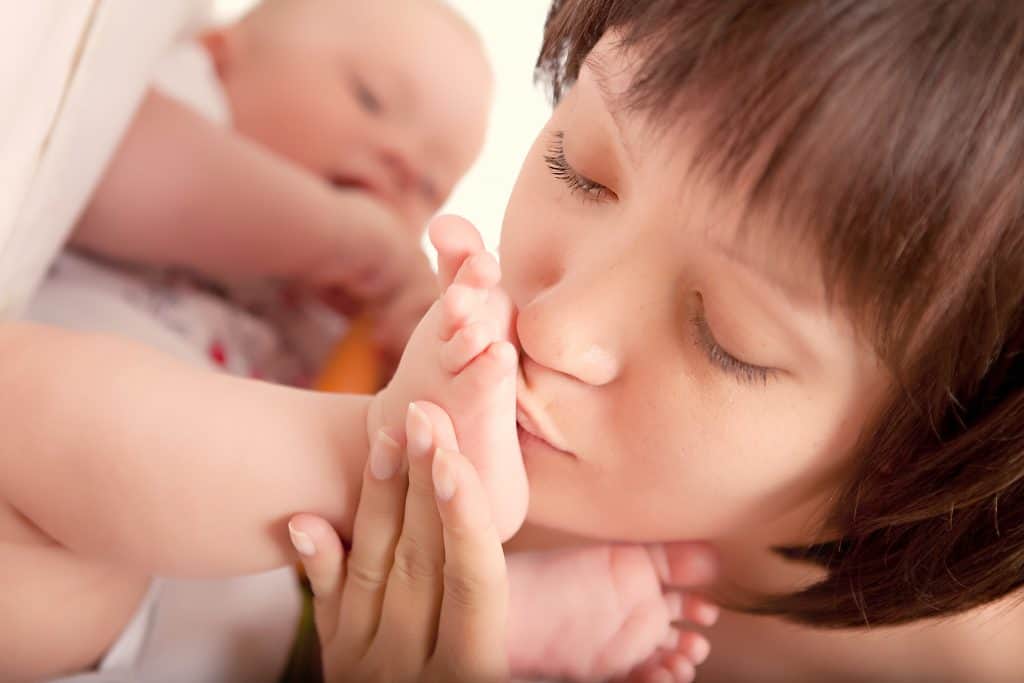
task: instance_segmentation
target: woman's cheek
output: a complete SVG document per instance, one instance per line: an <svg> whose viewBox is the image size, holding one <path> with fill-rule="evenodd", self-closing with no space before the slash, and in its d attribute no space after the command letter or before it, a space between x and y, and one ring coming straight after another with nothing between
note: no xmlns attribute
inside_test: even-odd
<svg viewBox="0 0 1024 683"><path fill-rule="evenodd" d="M567 247L561 240L567 233L565 229L568 218L553 195L551 178L545 178L546 168L537 169L529 157L514 188L504 217L499 250L504 284L519 305L525 303L517 298L515 288L525 286L527 282L550 279L549 273L556 272L562 250Z"/></svg>

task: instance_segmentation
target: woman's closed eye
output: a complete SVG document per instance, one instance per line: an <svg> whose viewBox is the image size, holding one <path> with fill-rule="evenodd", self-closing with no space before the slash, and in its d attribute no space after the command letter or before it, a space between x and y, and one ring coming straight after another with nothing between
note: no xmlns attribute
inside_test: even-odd
<svg viewBox="0 0 1024 683"><path fill-rule="evenodd" d="M737 358L718 343L715 338L704 312L702 297L698 294L700 307L691 320L695 329L697 345L702 349L710 362L740 381L745 383L766 385L769 379L776 376L778 370L748 363Z"/></svg>
<svg viewBox="0 0 1024 683"><path fill-rule="evenodd" d="M580 194L586 201L608 201L616 198L615 193L605 186L582 175L573 168L566 158L564 146L564 131L558 131L552 137L543 160L553 176L566 184L572 194Z"/></svg>

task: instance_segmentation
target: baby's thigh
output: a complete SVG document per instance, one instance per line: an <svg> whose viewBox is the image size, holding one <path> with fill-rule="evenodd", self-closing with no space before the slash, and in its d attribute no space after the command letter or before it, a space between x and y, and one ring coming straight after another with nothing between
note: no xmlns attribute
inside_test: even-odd
<svg viewBox="0 0 1024 683"><path fill-rule="evenodd" d="M12 508L0 500L0 635L0 680L34 680L93 667L116 640L137 609L149 586L149 577L124 571L113 566L92 561L55 544Z"/></svg>

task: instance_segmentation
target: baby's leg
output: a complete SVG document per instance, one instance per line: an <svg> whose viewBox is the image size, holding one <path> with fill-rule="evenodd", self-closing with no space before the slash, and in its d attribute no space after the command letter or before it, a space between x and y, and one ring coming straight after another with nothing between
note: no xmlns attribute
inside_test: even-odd
<svg viewBox="0 0 1024 683"><path fill-rule="evenodd" d="M95 665L118 636L135 611L149 584L149 578L142 573L124 569L105 561L92 559L57 545L9 505L0 503L0 592L0 679L7 681L37 680L59 674L82 670Z"/></svg>
<svg viewBox="0 0 1024 683"><path fill-rule="evenodd" d="M162 304L161 293L130 287L128 300L115 295L126 284L97 267L100 283L76 280L74 272L56 272L30 307L31 319L79 331L104 332L142 342L144 347L115 339L20 325L0 326L0 383L6 395L19 397L5 406L0 462L0 616L0 680L36 679L93 666L132 616L153 573L213 577L269 570L292 560L283 521L299 510L319 510L347 536L366 454L366 398L318 395L224 377L207 371L217 365L208 353L148 314L145 306Z"/></svg>
<svg viewBox="0 0 1024 683"><path fill-rule="evenodd" d="M79 553L53 540L10 505L0 505L0 586L0 614L8 616L0 621L0 679L33 680L92 668L103 658L138 608L151 580L145 571L128 569L124 564ZM112 269L84 257L68 252L60 257L29 305L27 319L81 332L112 332L160 350L193 365L204 366L205 355L141 308L145 288Z"/></svg>

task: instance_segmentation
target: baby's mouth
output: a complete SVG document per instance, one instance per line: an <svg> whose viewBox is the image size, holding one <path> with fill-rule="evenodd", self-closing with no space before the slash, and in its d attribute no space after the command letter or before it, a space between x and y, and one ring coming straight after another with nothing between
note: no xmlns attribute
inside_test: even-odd
<svg viewBox="0 0 1024 683"><path fill-rule="evenodd" d="M355 189L365 191L373 191L374 188L365 180L353 176L337 175L333 175L328 178L329 184L338 189Z"/></svg>

